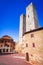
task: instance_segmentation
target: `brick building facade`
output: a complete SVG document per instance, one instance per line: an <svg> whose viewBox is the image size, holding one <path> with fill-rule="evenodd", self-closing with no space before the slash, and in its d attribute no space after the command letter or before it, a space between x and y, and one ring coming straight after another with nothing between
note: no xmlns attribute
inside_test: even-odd
<svg viewBox="0 0 43 65"><path fill-rule="evenodd" d="M0 39L0 53L4 53L3 52L5 53L8 52L12 52L15 48L15 42L14 41L10 36L6 35L1 38Z"/></svg>

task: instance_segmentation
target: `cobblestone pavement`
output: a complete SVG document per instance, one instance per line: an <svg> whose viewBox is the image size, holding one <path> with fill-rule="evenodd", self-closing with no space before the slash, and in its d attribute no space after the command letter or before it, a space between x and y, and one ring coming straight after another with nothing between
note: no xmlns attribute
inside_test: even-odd
<svg viewBox="0 0 43 65"><path fill-rule="evenodd" d="M19 54L13 54L9 55L0 55L0 65L31 65L31 64L26 62L23 55ZM16 56L17 56L17 57L16 58Z"/></svg>

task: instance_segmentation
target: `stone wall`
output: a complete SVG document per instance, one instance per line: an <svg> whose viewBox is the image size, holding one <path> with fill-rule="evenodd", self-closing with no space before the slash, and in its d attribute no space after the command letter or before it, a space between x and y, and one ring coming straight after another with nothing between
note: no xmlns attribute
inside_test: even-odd
<svg viewBox="0 0 43 65"><path fill-rule="evenodd" d="M25 34L23 37L23 45L22 43L23 47L22 45L23 49L22 47L22 53L27 53L28 51L30 59L31 60L43 63L43 30L39 30L37 31ZM27 48L26 46L27 43Z"/></svg>

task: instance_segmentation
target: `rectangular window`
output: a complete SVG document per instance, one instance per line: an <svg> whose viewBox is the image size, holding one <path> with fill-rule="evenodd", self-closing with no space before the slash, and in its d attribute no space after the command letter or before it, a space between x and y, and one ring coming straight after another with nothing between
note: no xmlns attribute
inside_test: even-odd
<svg viewBox="0 0 43 65"><path fill-rule="evenodd" d="M34 34L31 34L31 38L34 37Z"/></svg>
<svg viewBox="0 0 43 65"><path fill-rule="evenodd" d="M28 44L26 42L26 47L28 47Z"/></svg>
<svg viewBox="0 0 43 65"><path fill-rule="evenodd" d="M34 46L32 47L35 47L35 43L31 44Z"/></svg>

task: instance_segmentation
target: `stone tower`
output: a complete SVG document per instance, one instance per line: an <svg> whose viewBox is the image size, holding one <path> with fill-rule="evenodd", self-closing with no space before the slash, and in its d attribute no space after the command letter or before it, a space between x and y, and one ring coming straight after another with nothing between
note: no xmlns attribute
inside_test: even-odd
<svg viewBox="0 0 43 65"><path fill-rule="evenodd" d="M23 36L24 33L34 29L37 29L38 27L38 20L36 10L33 4L31 3L30 5L26 7L26 16L22 14L20 17L20 23L19 36L19 43L22 44L22 40Z"/></svg>
<svg viewBox="0 0 43 65"><path fill-rule="evenodd" d="M36 10L33 4L32 3L26 7L26 32L34 29L38 28L38 20Z"/></svg>
<svg viewBox="0 0 43 65"><path fill-rule="evenodd" d="M26 16L22 14L20 17L20 25L19 29L20 27L19 32L19 43L22 44L22 39L24 32L25 34L26 28Z"/></svg>

